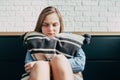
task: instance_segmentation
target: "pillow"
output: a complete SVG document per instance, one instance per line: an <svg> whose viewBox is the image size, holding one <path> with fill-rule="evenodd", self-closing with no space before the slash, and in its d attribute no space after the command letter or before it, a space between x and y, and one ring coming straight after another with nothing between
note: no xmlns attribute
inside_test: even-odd
<svg viewBox="0 0 120 80"><path fill-rule="evenodd" d="M35 32L28 32L24 37L24 43L27 47L31 54L41 53L48 54L63 54L67 57L73 57L75 54L81 47L82 46L85 39L83 36L75 34L69 33L61 33L57 35L54 37L50 38L45 35L41 33Z"/></svg>

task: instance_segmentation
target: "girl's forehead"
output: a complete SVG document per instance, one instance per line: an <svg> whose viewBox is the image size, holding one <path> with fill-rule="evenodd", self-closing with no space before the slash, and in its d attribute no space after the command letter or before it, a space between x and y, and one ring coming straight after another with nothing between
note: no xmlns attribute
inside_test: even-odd
<svg viewBox="0 0 120 80"><path fill-rule="evenodd" d="M44 22L58 22L59 20L59 18L57 14L56 13L52 13L48 15L47 15L43 21Z"/></svg>
<svg viewBox="0 0 120 80"><path fill-rule="evenodd" d="M58 13L53 13L46 15L45 19L46 18L50 18L48 17L53 18L59 18L57 14Z"/></svg>

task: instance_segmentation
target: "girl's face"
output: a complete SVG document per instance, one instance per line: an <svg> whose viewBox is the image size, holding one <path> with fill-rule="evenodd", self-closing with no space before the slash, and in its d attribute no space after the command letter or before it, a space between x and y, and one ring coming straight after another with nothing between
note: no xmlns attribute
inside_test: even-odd
<svg viewBox="0 0 120 80"><path fill-rule="evenodd" d="M48 36L48 37L52 37L59 33L60 31L60 22L57 14L56 13L52 13L52 14L47 15L44 20L42 24L42 33Z"/></svg>

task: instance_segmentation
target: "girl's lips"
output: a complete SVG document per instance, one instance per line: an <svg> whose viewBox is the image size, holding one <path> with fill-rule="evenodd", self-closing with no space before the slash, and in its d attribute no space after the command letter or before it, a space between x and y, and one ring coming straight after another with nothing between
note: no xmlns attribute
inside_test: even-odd
<svg viewBox="0 0 120 80"><path fill-rule="evenodd" d="M50 37L52 37L56 35L53 33L50 33L46 34Z"/></svg>

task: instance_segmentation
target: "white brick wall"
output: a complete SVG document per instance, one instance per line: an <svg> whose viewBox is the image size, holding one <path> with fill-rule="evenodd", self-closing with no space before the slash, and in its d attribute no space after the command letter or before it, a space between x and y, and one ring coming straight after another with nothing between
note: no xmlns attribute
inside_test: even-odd
<svg viewBox="0 0 120 80"><path fill-rule="evenodd" d="M39 14L43 8L49 5L51 5L57 7L60 11L63 17L64 24L65 26L65 31L78 31L87 32L85 31L94 32L116 32L120 31L120 0L0 0L0 32L18 32L29 31L33 31L35 27L36 22Z"/></svg>
<svg viewBox="0 0 120 80"><path fill-rule="evenodd" d="M35 25L39 14L42 9L48 5L48 1L46 0L0 0L0 32L17 32L30 31L34 30Z"/></svg>

